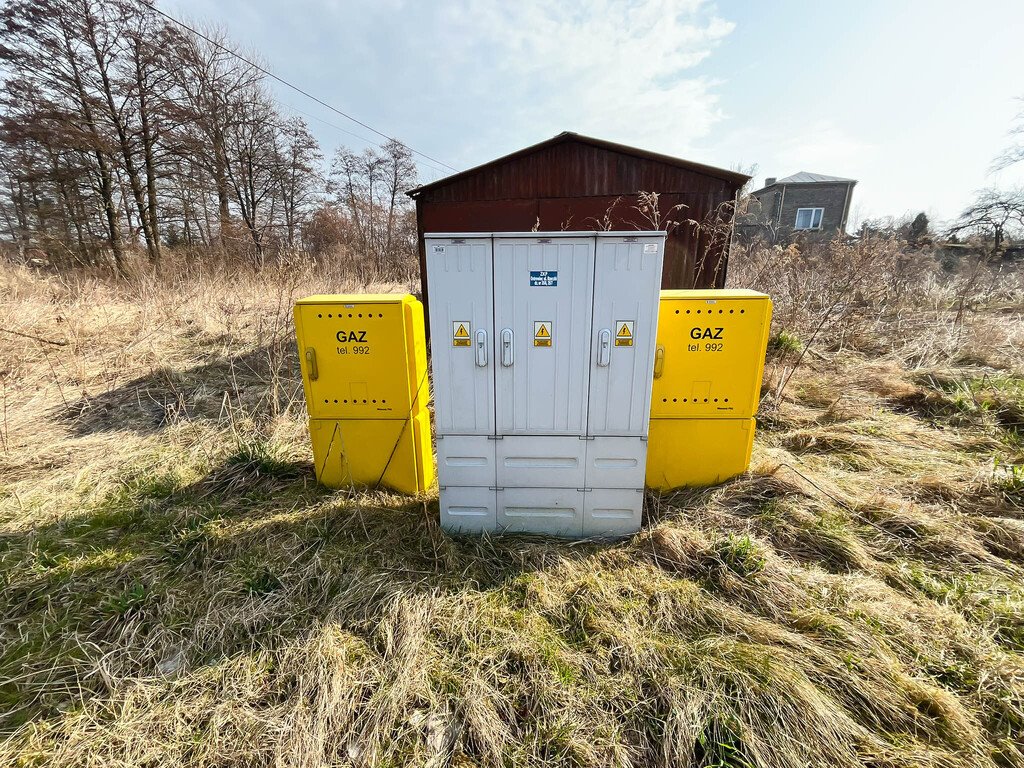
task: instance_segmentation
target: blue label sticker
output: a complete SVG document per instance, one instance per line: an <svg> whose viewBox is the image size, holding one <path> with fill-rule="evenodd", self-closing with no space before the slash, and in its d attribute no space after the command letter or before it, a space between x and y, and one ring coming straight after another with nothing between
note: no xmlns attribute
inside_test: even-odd
<svg viewBox="0 0 1024 768"><path fill-rule="evenodd" d="M543 270L538 271L530 270L530 286L550 287L557 286L558 280L558 270L551 271Z"/></svg>

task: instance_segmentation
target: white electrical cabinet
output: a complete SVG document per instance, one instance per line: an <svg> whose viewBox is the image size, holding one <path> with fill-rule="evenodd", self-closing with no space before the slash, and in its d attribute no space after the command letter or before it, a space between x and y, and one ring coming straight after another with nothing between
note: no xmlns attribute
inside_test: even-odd
<svg viewBox="0 0 1024 768"><path fill-rule="evenodd" d="M640 529L657 319L665 239L664 232L531 232L527 233L425 234L441 522L448 532L542 533L570 537L625 535Z"/></svg>

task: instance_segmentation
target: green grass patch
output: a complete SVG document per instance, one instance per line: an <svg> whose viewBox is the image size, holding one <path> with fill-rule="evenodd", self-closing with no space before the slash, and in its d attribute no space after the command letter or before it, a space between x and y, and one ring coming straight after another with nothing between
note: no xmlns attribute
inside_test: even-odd
<svg viewBox="0 0 1024 768"><path fill-rule="evenodd" d="M804 345L802 341L797 334L791 331L783 329L774 334L769 338L768 347L768 352L780 355L796 355L803 351Z"/></svg>
<svg viewBox="0 0 1024 768"><path fill-rule="evenodd" d="M757 544L747 535L738 536L730 534L715 544L715 552L723 564L733 573L744 578L752 577L762 572L766 565L766 558Z"/></svg>

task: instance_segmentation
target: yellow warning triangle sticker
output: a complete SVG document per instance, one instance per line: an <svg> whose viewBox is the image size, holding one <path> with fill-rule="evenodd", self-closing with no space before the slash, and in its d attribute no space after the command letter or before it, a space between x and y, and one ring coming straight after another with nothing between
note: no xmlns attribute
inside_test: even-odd
<svg viewBox="0 0 1024 768"><path fill-rule="evenodd" d="M549 337L550 335L548 328L546 324L541 324L535 335L535 336L540 338Z"/></svg>
<svg viewBox="0 0 1024 768"><path fill-rule="evenodd" d="M624 323L621 327L617 335L620 337L630 337L631 335L630 331L628 326Z"/></svg>
<svg viewBox="0 0 1024 768"><path fill-rule="evenodd" d="M460 324L455 334L454 333L455 338L468 338L469 336L468 332L464 324Z"/></svg>

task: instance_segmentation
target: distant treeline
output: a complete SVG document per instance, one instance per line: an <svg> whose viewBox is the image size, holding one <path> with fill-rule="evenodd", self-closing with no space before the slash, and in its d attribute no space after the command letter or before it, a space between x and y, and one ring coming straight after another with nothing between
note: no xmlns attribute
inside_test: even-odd
<svg viewBox="0 0 1024 768"><path fill-rule="evenodd" d="M43 258L56 267L105 267L123 274L131 255L140 251L157 270L171 249L200 257L216 252L250 259L254 264L298 252L349 259L364 271L388 271L407 262L415 247L415 221L403 191L415 184L416 170L409 149L395 140L359 154L341 148L325 174L321 149L301 118L283 116L260 70L230 52L235 49L223 32L203 29L198 35L169 21L139 0L12 0L0 9L0 76L3 80L0 111L0 239L15 259Z"/></svg>

